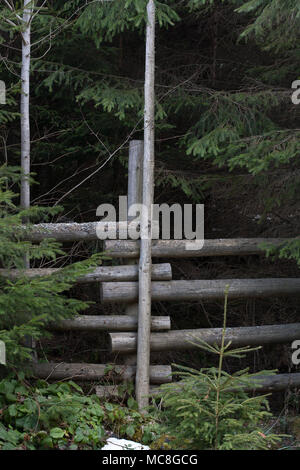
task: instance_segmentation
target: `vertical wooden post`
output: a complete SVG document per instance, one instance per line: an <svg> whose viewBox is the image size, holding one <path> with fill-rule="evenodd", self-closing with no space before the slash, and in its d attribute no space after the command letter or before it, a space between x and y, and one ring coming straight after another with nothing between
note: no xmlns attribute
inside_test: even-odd
<svg viewBox="0 0 300 470"><path fill-rule="evenodd" d="M143 164L144 142L141 140L131 140L129 146L128 178L128 211L130 206L134 204L142 204L142 186ZM138 303L135 302L130 304L126 307L125 314L127 315L138 316ZM125 364L130 365L136 365L136 353L128 356L127 355L124 359ZM127 260L126 264L136 264L136 260ZM128 214L128 221L130 221L130 218Z"/></svg>
<svg viewBox="0 0 300 470"><path fill-rule="evenodd" d="M144 122L144 148L143 171L143 207L141 217L141 234L140 249L139 272L139 298L138 321L137 352L136 391L136 396L140 412L145 412L149 403L149 379L150 357L151 288L151 270L152 266L151 255L152 209L154 194L154 121L155 99L154 85L155 79L155 5L153 0L149 0L147 8L146 51L145 78L145 99Z"/></svg>
<svg viewBox="0 0 300 470"><path fill-rule="evenodd" d="M144 144L143 140L131 140L129 146L129 152L128 175L128 210L131 205L136 204L141 204L142 202L143 164Z"/></svg>

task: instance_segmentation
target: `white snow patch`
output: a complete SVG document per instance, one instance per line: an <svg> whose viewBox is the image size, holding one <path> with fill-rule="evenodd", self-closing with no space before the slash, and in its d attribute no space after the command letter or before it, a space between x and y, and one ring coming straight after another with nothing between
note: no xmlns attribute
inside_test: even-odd
<svg viewBox="0 0 300 470"><path fill-rule="evenodd" d="M149 447L136 442L123 439L112 438L108 438L106 445L100 450L150 450L150 448Z"/></svg>

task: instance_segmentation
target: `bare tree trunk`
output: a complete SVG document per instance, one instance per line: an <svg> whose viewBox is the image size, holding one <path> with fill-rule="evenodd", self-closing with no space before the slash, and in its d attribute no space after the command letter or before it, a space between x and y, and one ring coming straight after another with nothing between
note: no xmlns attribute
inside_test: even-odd
<svg viewBox="0 0 300 470"><path fill-rule="evenodd" d="M150 359L150 340L151 318L151 250L152 207L154 192L154 120L155 98L154 90L155 70L155 5L153 0L149 0L147 7L146 57L145 84L145 104L144 127L144 150L143 173L143 207L141 221L141 237L139 269L139 302L138 325L137 367L136 378L136 395L140 412L145 412L149 402L149 381Z"/></svg>
<svg viewBox="0 0 300 470"><path fill-rule="evenodd" d="M20 107L21 117L21 164L22 172L21 181L20 204L23 209L28 209L30 206L30 184L29 180L30 168L30 116L29 111L30 89L30 65L31 39L30 35L31 31L31 21L33 2L32 0L24 0L23 8L23 15L22 20L23 24L22 37L22 56L21 79L21 103ZM27 336L25 339L25 345L30 348L34 348L35 344L34 340ZM30 266L29 256L25 255L24 260L24 267L28 269ZM33 354L33 359L36 359L35 354Z"/></svg>
<svg viewBox="0 0 300 470"><path fill-rule="evenodd" d="M23 21L24 28L22 32L22 57L21 80L21 161L21 165L23 173L21 183L21 207L25 209L30 208L30 185L29 181L30 165L30 121L29 110L30 88L30 64L31 42L30 36L31 30L31 26L30 22L32 13L32 0L24 0Z"/></svg>

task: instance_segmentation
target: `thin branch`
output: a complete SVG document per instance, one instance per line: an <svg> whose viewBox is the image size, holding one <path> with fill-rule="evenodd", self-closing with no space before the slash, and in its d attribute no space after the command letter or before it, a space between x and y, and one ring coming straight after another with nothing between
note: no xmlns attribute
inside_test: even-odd
<svg viewBox="0 0 300 470"><path fill-rule="evenodd" d="M44 0L44 1L41 6L37 8L35 13L31 16L30 23L32 23L32 22L35 17L40 11L44 6L46 2L47 4L47 0Z"/></svg>
<svg viewBox="0 0 300 470"><path fill-rule="evenodd" d="M143 118L141 118L133 129L120 146L113 152L112 152L102 165L101 165L93 172L76 185L61 197L54 205L55 206L57 205L71 193L84 183L87 181L96 174L114 157L128 142L130 140L138 125Z"/></svg>
<svg viewBox="0 0 300 470"><path fill-rule="evenodd" d="M10 3L9 4L8 0L4 0L4 1L8 7L11 11L14 11L14 9Z"/></svg>

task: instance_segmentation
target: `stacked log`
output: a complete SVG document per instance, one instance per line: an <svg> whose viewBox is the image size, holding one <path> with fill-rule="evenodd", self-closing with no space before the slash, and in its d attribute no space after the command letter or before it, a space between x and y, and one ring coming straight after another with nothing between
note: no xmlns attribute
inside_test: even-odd
<svg viewBox="0 0 300 470"><path fill-rule="evenodd" d="M229 286L228 295L228 299L245 298L256 298L272 296L300 295L300 278L272 278L270 279L236 279L214 280L191 280L187 281L183 280L165 281L160 282L158 281L152 282L152 301L171 301L214 300L223 299L226 287ZM137 299L138 295L138 282L113 282L102 283L100 292L101 298L104 303L111 302L131 302Z"/></svg>
<svg viewBox="0 0 300 470"><path fill-rule="evenodd" d="M235 327L226 329L225 342L231 342L230 347L259 346L277 343L288 343L300 338L300 323L292 323L284 325L269 325L249 327ZM210 345L221 344L222 328L205 328L203 329L173 330L167 332L157 333L152 333L150 343L151 347L151 351L171 351L197 349L197 344L204 342ZM136 333L125 333L110 333L111 350L114 352L125 353L136 351Z"/></svg>
<svg viewBox="0 0 300 470"><path fill-rule="evenodd" d="M111 365L111 367L105 364L61 363L35 363L31 365L31 371L34 377L47 380L68 380L89 381L112 380L115 382L134 380L136 370L135 366L121 365ZM150 367L150 379L153 384L161 384L171 382L171 366L155 365Z"/></svg>
<svg viewBox="0 0 300 470"><path fill-rule="evenodd" d="M199 249L191 250L187 250L187 240L152 240L152 257L165 258L190 258L201 257L224 256L234 256L257 255L264 254L264 246L273 246L277 247L290 239L268 238L248 238L244 239L241 238L237 239L205 239L203 247ZM131 240L122 240L104 240L104 249L111 258L139 258L139 242Z"/></svg>
<svg viewBox="0 0 300 470"><path fill-rule="evenodd" d="M96 268L91 272L77 279L76 283L106 282L117 281L115 282L126 281L134 281L138 279L138 265L122 265L120 266L101 266ZM10 270L0 269L0 276L8 278L11 280L15 280L22 277L32 278L37 277L49 276L60 272L61 268L32 268L30 269L20 270L14 269ZM162 263L152 265L152 280L168 280L172 279L172 274L171 265L168 263Z"/></svg>

